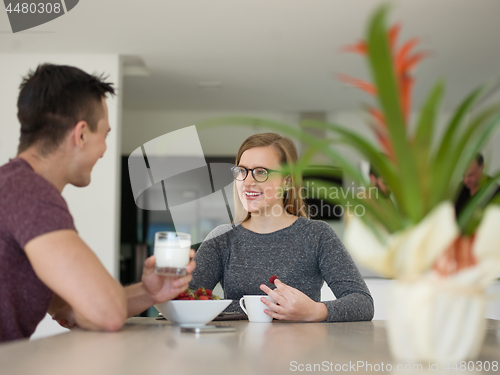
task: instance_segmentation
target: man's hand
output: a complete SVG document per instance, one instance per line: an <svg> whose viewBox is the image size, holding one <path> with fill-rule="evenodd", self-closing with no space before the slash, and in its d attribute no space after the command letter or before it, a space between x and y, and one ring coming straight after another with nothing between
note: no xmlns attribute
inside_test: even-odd
<svg viewBox="0 0 500 375"><path fill-rule="evenodd" d="M187 275L180 277L169 277L160 275L155 273L155 257L151 256L145 260L143 269L142 280L140 283L125 287L125 292L127 296L127 316L131 317L141 313L155 304L165 302L174 298L181 292L186 290L192 278L191 274L195 267L195 263L192 259L196 253L192 249L190 253L191 260L186 267Z"/></svg>
<svg viewBox="0 0 500 375"><path fill-rule="evenodd" d="M73 328L78 327L75 315L73 310L69 304L61 298L58 295L54 294L48 312L57 323L63 327L69 329Z"/></svg>
<svg viewBox="0 0 500 375"><path fill-rule="evenodd" d="M61 326L68 329L76 328L78 327L73 309L68 305L68 307L63 310L60 310L52 316L53 321L54 320Z"/></svg>
<svg viewBox="0 0 500 375"><path fill-rule="evenodd" d="M192 278L191 274L196 265L193 259L196 251L191 250L190 256L191 260L186 268L187 275L182 277L164 276L156 274L154 270L155 266L155 257L151 256L145 260L143 271L142 280L143 285L148 294L152 297L154 304L164 302L173 299L180 293L187 289Z"/></svg>

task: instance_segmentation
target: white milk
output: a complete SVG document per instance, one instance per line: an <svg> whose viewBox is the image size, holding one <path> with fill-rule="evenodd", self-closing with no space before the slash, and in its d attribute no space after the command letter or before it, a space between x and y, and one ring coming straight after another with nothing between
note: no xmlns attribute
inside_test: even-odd
<svg viewBox="0 0 500 375"><path fill-rule="evenodd" d="M163 243L156 243L154 249L154 253L156 260L156 267L159 268L184 268L189 263L189 259L191 244L190 240L174 240Z"/></svg>

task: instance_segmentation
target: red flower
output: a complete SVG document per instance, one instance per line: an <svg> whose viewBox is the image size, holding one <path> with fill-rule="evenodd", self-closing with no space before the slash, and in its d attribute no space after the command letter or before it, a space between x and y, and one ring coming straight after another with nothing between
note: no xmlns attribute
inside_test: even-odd
<svg viewBox="0 0 500 375"><path fill-rule="evenodd" d="M412 54L412 50L417 46L420 40L416 38L411 39L403 44L399 50L396 50L396 44L400 29L400 24L396 24L388 30L388 39L393 58L393 63L398 84L400 103L406 122L408 122L411 109L411 94L414 84L414 79L412 73L417 64L430 54L427 52L419 52ZM392 158L394 154L392 145L388 134L387 125L383 114L379 109L369 106L368 111L374 119L374 123L370 124L372 129L376 135L382 148L387 155ZM358 88L374 96L378 95L376 87L371 83L343 74L339 74L338 79L343 82ZM354 45L345 46L342 51L360 54L364 56L368 56L368 47L366 41L361 41Z"/></svg>

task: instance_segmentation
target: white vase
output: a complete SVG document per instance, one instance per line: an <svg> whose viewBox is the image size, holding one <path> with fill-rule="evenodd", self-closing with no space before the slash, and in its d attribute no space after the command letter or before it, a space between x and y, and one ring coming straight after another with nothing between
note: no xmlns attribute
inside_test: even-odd
<svg viewBox="0 0 500 375"><path fill-rule="evenodd" d="M392 291L392 301L389 312L388 329L388 336L390 348L394 357L400 360L410 362L423 361L446 362L475 359L478 355L484 340L485 332L485 322L486 300L484 288L458 286L448 280L429 277L412 282L396 282Z"/></svg>

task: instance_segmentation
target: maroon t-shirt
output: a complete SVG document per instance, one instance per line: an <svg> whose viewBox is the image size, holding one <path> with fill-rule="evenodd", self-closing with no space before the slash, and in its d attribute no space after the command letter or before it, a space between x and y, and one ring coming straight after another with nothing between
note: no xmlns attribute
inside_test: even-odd
<svg viewBox="0 0 500 375"><path fill-rule="evenodd" d="M49 232L66 229L75 229L72 217L65 201L54 185L33 171L30 165L22 159L17 158L11 160L0 168L0 341L12 340L31 336L39 322L44 318L50 303L53 293L36 275L24 251L24 247L30 240Z"/></svg>

